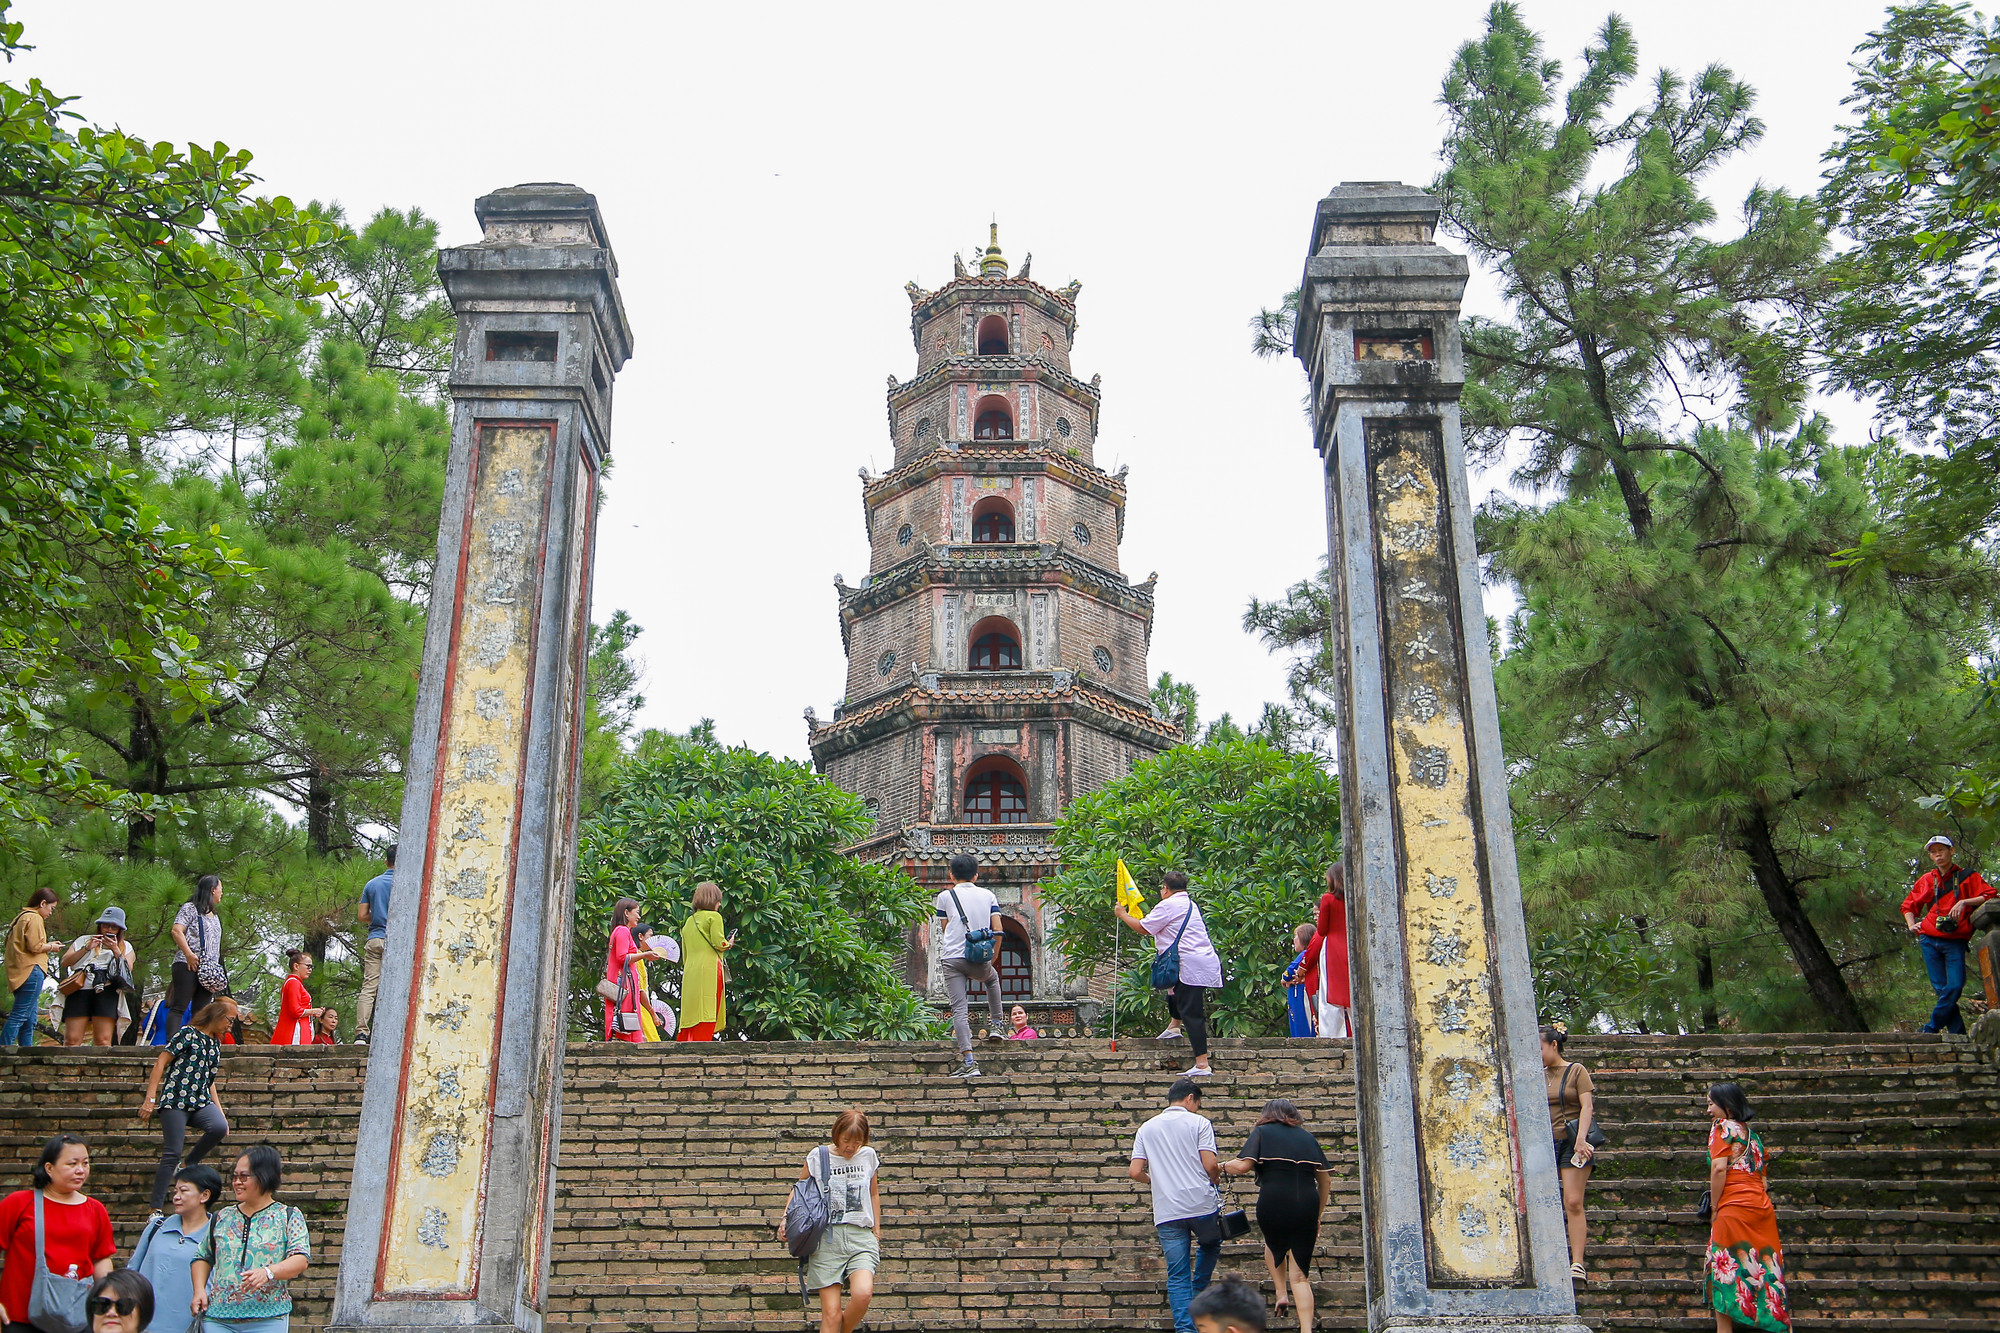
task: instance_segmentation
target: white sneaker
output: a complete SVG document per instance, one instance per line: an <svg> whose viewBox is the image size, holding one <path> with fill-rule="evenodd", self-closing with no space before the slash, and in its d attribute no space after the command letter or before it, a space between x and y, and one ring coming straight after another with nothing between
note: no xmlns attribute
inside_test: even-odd
<svg viewBox="0 0 2000 1333"><path fill-rule="evenodd" d="M1169 1027L1159 1034L1156 1040L1181 1040L1184 1034L1181 1030L1170 1025Z"/></svg>
<svg viewBox="0 0 2000 1333"><path fill-rule="evenodd" d="M1214 1071L1210 1068L1196 1066L1182 1072L1181 1077L1196 1078L1204 1078L1212 1076Z"/></svg>

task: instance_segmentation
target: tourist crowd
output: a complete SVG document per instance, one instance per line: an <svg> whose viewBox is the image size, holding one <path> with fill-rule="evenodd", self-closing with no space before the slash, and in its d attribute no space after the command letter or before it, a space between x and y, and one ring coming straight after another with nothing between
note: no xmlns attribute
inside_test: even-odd
<svg viewBox="0 0 2000 1333"><path fill-rule="evenodd" d="M287 1333L294 1305L287 1284L307 1271L311 1244L303 1212L275 1198L283 1180L281 1155L268 1144L255 1144L236 1158L228 1186L234 1201L223 1205L224 1179L212 1168L192 1161L172 1171L171 1215L155 1210L142 1229L125 1266L118 1268L112 1218L102 1202L84 1193L92 1172L89 1146L80 1136L63 1132L47 1140L32 1173L32 1186L0 1198L0 1328L9 1333L131 1333L150 1328L157 1333Z"/></svg>
<svg viewBox="0 0 2000 1333"><path fill-rule="evenodd" d="M11 995L0 1028L0 1046L33 1046L45 1016L65 1045L169 1044L180 1030L219 999L234 997L223 958L223 883L217 874L200 875L188 900L180 906L169 929L173 950L165 993L141 1010L138 954L128 938L125 910L113 905L99 913L89 933L68 942L52 937L48 928L61 902L46 886L35 889L6 931L3 966ZM340 1016L331 1006L315 1005L306 985L316 964L311 954L297 948L286 950L287 970L271 1032L271 1044L338 1045ZM365 884L357 912L368 933L362 954L363 972L356 1043L367 1043L378 990L396 853L393 846L385 853L386 870ZM241 1010L234 1010L225 1043L240 1044L245 1038Z"/></svg>

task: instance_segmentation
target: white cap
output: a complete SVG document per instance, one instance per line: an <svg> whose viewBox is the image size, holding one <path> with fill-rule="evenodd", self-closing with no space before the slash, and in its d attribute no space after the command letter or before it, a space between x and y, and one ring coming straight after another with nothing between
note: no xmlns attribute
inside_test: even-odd
<svg viewBox="0 0 2000 1333"><path fill-rule="evenodd" d="M1926 843L1926 847L1941 844L1949 848L1954 846L1952 839L1941 833L1932 836Z"/></svg>

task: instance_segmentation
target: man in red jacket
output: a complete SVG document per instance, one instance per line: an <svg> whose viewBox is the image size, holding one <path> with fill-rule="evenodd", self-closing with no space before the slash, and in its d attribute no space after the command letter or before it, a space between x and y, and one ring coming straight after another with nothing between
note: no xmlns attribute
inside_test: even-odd
<svg viewBox="0 0 2000 1333"><path fill-rule="evenodd" d="M1909 930L1917 936L1937 999L1936 1007L1921 1031L1964 1034L1966 1030L1958 1003L1965 981L1967 942L1972 932L1971 915L1975 903L1995 895L1995 889L1977 873L1955 865L1952 839L1942 834L1932 837L1925 848L1935 868L1922 874L1901 906Z"/></svg>

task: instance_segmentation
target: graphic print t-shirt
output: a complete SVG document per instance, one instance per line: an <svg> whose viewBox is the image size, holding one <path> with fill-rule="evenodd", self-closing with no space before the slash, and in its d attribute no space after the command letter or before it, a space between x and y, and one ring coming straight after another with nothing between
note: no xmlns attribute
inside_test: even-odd
<svg viewBox="0 0 2000 1333"><path fill-rule="evenodd" d="M869 1187L879 1167L879 1156L873 1148L864 1146L853 1157L844 1157L827 1146L830 1188L828 1199L829 1225L844 1224L872 1228L876 1221L871 1204ZM815 1149L804 1162L807 1172L815 1181L820 1178L819 1150Z"/></svg>

